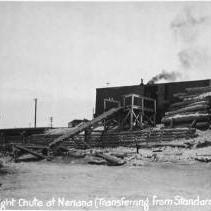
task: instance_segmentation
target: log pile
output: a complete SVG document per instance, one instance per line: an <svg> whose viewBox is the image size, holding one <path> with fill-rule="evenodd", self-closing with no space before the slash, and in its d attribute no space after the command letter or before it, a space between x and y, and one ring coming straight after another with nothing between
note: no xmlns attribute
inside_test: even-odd
<svg viewBox="0 0 211 211"><path fill-rule="evenodd" d="M104 133L100 132L94 132L86 137L81 134L74 137L74 141L72 138L68 139L61 143L60 147L67 149L84 149L84 141L86 144L86 148L105 147L116 147L120 146L131 147L136 147L136 143L146 143L150 142L154 143L156 142L158 143L163 141L168 142L173 141L181 138L190 139L196 137L196 131L194 128L188 129L190 128L170 128L160 129L154 128L152 129L147 129L135 131L122 131L116 132L112 131ZM25 139L25 143L19 142L21 143L15 143L24 146L33 150L48 148L48 143L49 143L58 136L55 135L47 136L45 134L41 135L33 135ZM8 142L9 145L14 145L13 142Z"/></svg>
<svg viewBox="0 0 211 211"><path fill-rule="evenodd" d="M136 147L136 144L145 143L157 143L165 141L166 142L170 142L175 140L176 139L189 139L193 138L197 136L196 131L193 127L192 129L186 128L173 128L171 129L150 129L152 130L147 129L135 132L126 132L114 133L106 134L102 137L102 141L103 147L109 146L110 147L122 146L131 147Z"/></svg>
<svg viewBox="0 0 211 211"><path fill-rule="evenodd" d="M171 104L167 113L166 111L164 118L162 119L162 123L166 125L164 126L171 127L183 127L196 128L202 130L208 129L210 125L211 115L211 86L207 86L209 87L204 87L186 88L185 92L183 93L178 93L174 95L179 101L179 102Z"/></svg>

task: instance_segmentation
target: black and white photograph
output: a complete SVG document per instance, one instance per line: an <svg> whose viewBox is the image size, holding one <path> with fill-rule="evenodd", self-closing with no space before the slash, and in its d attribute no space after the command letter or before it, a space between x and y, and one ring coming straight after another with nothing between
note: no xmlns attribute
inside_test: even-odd
<svg viewBox="0 0 211 211"><path fill-rule="evenodd" d="M128 210L149 211L211 211L211 1L0 1L0 210L55 210L124 211Z"/></svg>

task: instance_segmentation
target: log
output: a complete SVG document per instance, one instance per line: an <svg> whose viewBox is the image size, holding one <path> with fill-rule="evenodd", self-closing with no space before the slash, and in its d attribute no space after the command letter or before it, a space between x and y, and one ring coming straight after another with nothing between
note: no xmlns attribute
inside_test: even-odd
<svg viewBox="0 0 211 211"><path fill-rule="evenodd" d="M171 119L174 119L174 122L179 123L192 122L193 120L202 121L209 121L211 115L209 114L196 114L192 115L177 115L170 117L165 117L160 121L165 124L168 123L170 123Z"/></svg>
<svg viewBox="0 0 211 211"><path fill-rule="evenodd" d="M202 130L206 130L209 129L210 124L208 123L210 122L197 122L195 126L195 128Z"/></svg>
<svg viewBox="0 0 211 211"><path fill-rule="evenodd" d="M187 95L187 93L183 93L185 92L181 93L177 93L173 94L173 97L178 98L182 97Z"/></svg>
<svg viewBox="0 0 211 211"><path fill-rule="evenodd" d="M196 143L194 146L194 148L201 148L211 146L211 142L206 140L205 141L201 141Z"/></svg>
<svg viewBox="0 0 211 211"><path fill-rule="evenodd" d="M190 103L189 103L185 105L176 106L172 107L169 107L168 111L171 112L169 111L174 111L180 109L181 109L187 106L191 106L200 105L201 104L202 105L206 105L211 106L209 103L210 102L204 101L198 101L200 102Z"/></svg>
<svg viewBox="0 0 211 211"><path fill-rule="evenodd" d="M32 145L27 145L27 149L31 149L35 150L33 149L38 150L43 150L48 148L44 146Z"/></svg>
<svg viewBox="0 0 211 211"><path fill-rule="evenodd" d="M175 143L149 143L147 144L139 144L139 148L146 148L161 147L178 147L183 148L187 148L190 147L186 144L180 143L182 144L178 143L177 144Z"/></svg>
<svg viewBox="0 0 211 211"><path fill-rule="evenodd" d="M150 141L154 140L158 140L171 139L183 138L187 138L191 137L189 138L195 137L195 134L191 134L193 135L175 135L161 136L156 136L140 139L139 140L141 141L146 140L150 140ZM129 140L124 140L128 142ZM133 140L132 140L129 142L133 142Z"/></svg>
<svg viewBox="0 0 211 211"><path fill-rule="evenodd" d="M104 159L111 165L117 166L125 164L125 161L116 157L106 154L105 154L101 152L95 152L95 156L100 157Z"/></svg>
<svg viewBox="0 0 211 211"><path fill-rule="evenodd" d="M192 122L190 121L189 123L185 123L177 122L175 125L176 128L184 127L184 126L192 128L195 128L201 130L205 130L209 129L210 123L206 120L204 121L197 122L197 120L193 126L192 123L193 125L193 120ZM194 134L190 135L192 134L188 135L191 137L193 135L194 137ZM168 126L168 123L166 123L166 126Z"/></svg>
<svg viewBox="0 0 211 211"><path fill-rule="evenodd" d="M153 135L149 137L144 137L147 138L154 138L169 137L174 137L179 136L183 137L186 136L190 136L194 134L184 133L185 134L181 133L182 134L178 133L171 133L173 134L168 134L158 135L160 134L156 135Z"/></svg>
<svg viewBox="0 0 211 211"><path fill-rule="evenodd" d="M195 160L202 162L211 162L211 158L209 157L195 157Z"/></svg>
<svg viewBox="0 0 211 211"><path fill-rule="evenodd" d="M177 110L175 111L166 112L165 115L169 116L171 115L178 114L184 112L191 112L200 110L201 112L201 110L205 111L210 107L207 105L200 104L198 105L188 106Z"/></svg>
<svg viewBox="0 0 211 211"><path fill-rule="evenodd" d="M211 91L211 86L207 86L203 87L198 87L190 88L186 88L186 92L192 94L201 94L202 93Z"/></svg>
<svg viewBox="0 0 211 211"><path fill-rule="evenodd" d="M211 154L195 154L198 156L205 156L203 157L211 156Z"/></svg>
<svg viewBox="0 0 211 211"><path fill-rule="evenodd" d="M186 136L188 137L171 137L167 138L163 137L163 138L149 139L144 142L152 143L150 142L156 142L154 143L162 141L164 142L173 141L180 139L190 139L198 136L196 135L192 136L194 137Z"/></svg>
<svg viewBox="0 0 211 211"><path fill-rule="evenodd" d="M70 151L62 153L66 156L76 158L83 158L87 155L86 154L81 152L75 151L70 150Z"/></svg>
<svg viewBox="0 0 211 211"><path fill-rule="evenodd" d="M179 115L194 115L196 113L201 114L205 114L210 113L208 109L203 109L205 110L200 110L192 111L188 112L190 111L179 112L175 112L175 114L166 115L165 113L165 117L171 117L178 114Z"/></svg>
<svg viewBox="0 0 211 211"><path fill-rule="evenodd" d="M28 153L33 155L38 158L42 159L46 159L49 158L45 156L34 151L28 149L24 147L16 145L14 145L14 147L20 150Z"/></svg>
<svg viewBox="0 0 211 211"><path fill-rule="evenodd" d="M194 129L190 129L186 127L182 127L184 128L176 129L170 129L172 128L169 129L165 128L167 129L163 129L163 131L167 131L172 132L177 131L181 132L182 131L187 131L196 132L196 130Z"/></svg>
<svg viewBox="0 0 211 211"><path fill-rule="evenodd" d="M194 98L198 96L199 95L192 94L194 95L186 94L185 95L181 95L176 97L180 100L183 100L187 98Z"/></svg>
<svg viewBox="0 0 211 211"><path fill-rule="evenodd" d="M206 101L208 105L209 104L210 106L211 101L211 97L208 96L202 99L197 99L197 98L195 99L187 100L171 104L169 107L171 109L173 108L174 109L181 106L184 107L182 106L186 106L190 104L195 104Z"/></svg>
<svg viewBox="0 0 211 211"><path fill-rule="evenodd" d="M184 101L195 100L202 100L209 99L211 96L211 92L206 92L208 93L203 93L197 96L193 97L187 97L183 99Z"/></svg>
<svg viewBox="0 0 211 211"><path fill-rule="evenodd" d="M105 160L104 159L95 157L96 158L90 158L88 162L88 164L101 165L105 165L109 163Z"/></svg>
<svg viewBox="0 0 211 211"><path fill-rule="evenodd" d="M125 156L126 158L127 154L127 153L126 153L115 152L111 153L111 155L116 157L119 158L124 159Z"/></svg>

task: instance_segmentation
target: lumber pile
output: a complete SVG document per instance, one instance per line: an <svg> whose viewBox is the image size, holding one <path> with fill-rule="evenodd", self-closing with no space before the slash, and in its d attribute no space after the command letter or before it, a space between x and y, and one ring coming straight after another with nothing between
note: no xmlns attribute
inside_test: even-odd
<svg viewBox="0 0 211 211"><path fill-rule="evenodd" d="M204 87L186 88L185 92L183 93L178 93L173 95L178 99L178 102L171 104L169 108L169 111L165 113L165 115L162 120L162 122L165 126L170 127L187 127L196 128L202 130L208 129L210 125L211 115L211 86L207 86L209 87Z"/></svg>

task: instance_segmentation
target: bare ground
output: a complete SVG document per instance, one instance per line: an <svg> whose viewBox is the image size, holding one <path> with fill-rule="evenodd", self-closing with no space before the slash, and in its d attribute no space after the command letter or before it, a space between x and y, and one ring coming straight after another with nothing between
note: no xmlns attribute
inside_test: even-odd
<svg viewBox="0 0 211 211"><path fill-rule="evenodd" d="M93 200L97 197L101 197L107 200L120 199L124 197L129 200L144 200L149 198L150 208L145 210L191 210L211 210L211 206L154 206L152 204L152 198L157 195L159 199L173 199L177 195L187 199L195 199L199 196L200 200L211 199L211 163L201 163L193 159L197 155L207 155L211 154L211 147L184 149L165 147L159 152L154 152L150 149L141 149L138 155L135 153L135 149L124 148L110 149L105 149L104 151L126 152L129 155L126 157L127 165L116 167L93 165L88 165L85 159L65 159L59 158L53 161L49 161L13 163L6 161L2 164L6 167L0 168L0 197L1 201L13 198L17 200L21 198L31 200L35 197L44 203L53 197L56 199L64 197L67 200ZM112 206L104 207L100 210L132 210L132 207L118 207ZM14 207L8 206L7 209L49 209L47 207L22 207L15 205ZM210 130L200 135L196 141L210 140ZM53 206L50 209L66 209L73 210L77 207L63 207ZM94 208L80 207L79 210L91 210ZM144 210L142 206L136 210Z"/></svg>
<svg viewBox="0 0 211 211"><path fill-rule="evenodd" d="M130 200L146 199L147 197L151 200L154 195L156 195L163 199L168 198L172 198L179 195L185 198L194 198L198 195L203 199L211 197L211 165L198 163L190 164L176 164L168 162L145 162L144 165L137 167L130 165L118 167L114 167L91 165L76 163L73 161L49 162L45 161L37 162L10 164L6 167L10 173L5 173L0 176L0 182L2 185L0 189L1 200L8 198L13 198L18 199L23 198L31 200L35 197L41 200L46 201L54 197L64 197L68 200L76 199L81 200L92 200L96 197L102 197L108 199L119 199L125 197ZM211 207L204 207L182 206L182 208L169 206L165 209L161 206L153 206L148 210L210 210ZM37 207L7 207L10 209L40 209ZM118 210L113 207L108 208L104 207L103 210ZM55 209L64 209L64 207L52 207ZM128 207L123 210L130 210ZM65 209L71 209L71 206ZM137 210L143 210L141 207ZM84 210L89 209L84 207Z"/></svg>

